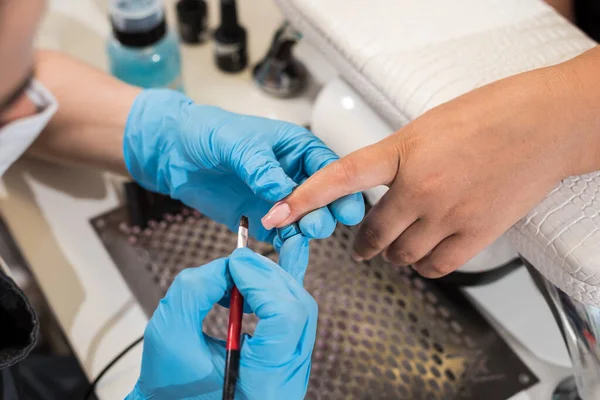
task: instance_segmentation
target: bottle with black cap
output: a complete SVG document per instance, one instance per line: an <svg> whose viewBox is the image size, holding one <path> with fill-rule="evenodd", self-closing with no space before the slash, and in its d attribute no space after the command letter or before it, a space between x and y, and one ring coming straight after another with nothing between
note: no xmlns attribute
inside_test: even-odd
<svg viewBox="0 0 600 400"><path fill-rule="evenodd" d="M111 0L109 8L113 34L109 40L107 46L111 71L114 76L128 83L145 88L170 88L182 91L181 70L181 61L177 38L174 34L168 31L164 11L164 5L162 0Z"/></svg>
<svg viewBox="0 0 600 400"><path fill-rule="evenodd" d="M219 69L226 72L238 72L242 70L246 67L248 62L247 49L247 38L246 31L243 27L239 25L237 18L237 9L235 0L221 0L221 23L214 35L215 43L215 55L216 63Z"/></svg>
<svg viewBox="0 0 600 400"><path fill-rule="evenodd" d="M203 43L207 38L208 29L207 22L207 5L205 0L179 0L176 5L177 19L178 21L179 33L181 41L188 44L196 44Z"/></svg>

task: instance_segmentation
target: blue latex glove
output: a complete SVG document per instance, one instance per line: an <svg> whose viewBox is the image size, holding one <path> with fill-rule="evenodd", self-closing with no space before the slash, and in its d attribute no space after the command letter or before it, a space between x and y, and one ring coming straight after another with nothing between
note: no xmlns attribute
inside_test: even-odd
<svg viewBox="0 0 600 400"><path fill-rule="evenodd" d="M282 228L276 230L276 235L273 241L273 247L279 254L279 264L302 285L309 260L309 239L302 234L297 223Z"/></svg>
<svg viewBox="0 0 600 400"><path fill-rule="evenodd" d="M135 101L128 118L124 136L124 156L129 173L146 189L168 195L185 203L235 231L242 214L250 218L250 235L262 241L272 241L276 233L266 231L260 221L274 203L289 195L297 184L338 157L317 138L304 128L293 124L274 120L231 113L217 107L196 105L186 96L178 92L162 89L144 90ZM354 194L338 200L327 207L314 211L303 218L298 225L307 238L325 238L333 233L336 219L346 225L355 225L364 217L364 204L361 194Z"/></svg>
<svg viewBox="0 0 600 400"><path fill-rule="evenodd" d="M273 245L279 256L278 264L294 278L298 283L303 284L304 277L308 266L310 253L309 248L309 239L304 236L300 231L298 226L296 223L276 230L276 236L273 241ZM218 304L224 307L229 307L230 301L229 293L220 300ZM253 313L253 310L246 300L244 300L244 313Z"/></svg>
<svg viewBox="0 0 600 400"><path fill-rule="evenodd" d="M313 298L286 272L275 263L246 249L238 249L228 258L216 260L202 267L184 270L178 275L149 322L145 332L142 364L140 377L128 400L152 399L200 399L221 400L224 376L225 350L224 342L213 338L202 332L203 319L225 292L231 289L233 280L243 296L253 308L260 319L253 336L244 336L242 344L236 399L284 400L303 399L308 385L317 321L317 305Z"/></svg>

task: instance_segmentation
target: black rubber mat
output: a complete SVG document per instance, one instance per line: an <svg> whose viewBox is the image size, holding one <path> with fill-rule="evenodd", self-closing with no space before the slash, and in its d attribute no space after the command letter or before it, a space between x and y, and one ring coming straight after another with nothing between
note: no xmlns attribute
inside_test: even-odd
<svg viewBox="0 0 600 400"><path fill-rule="evenodd" d="M409 268L401 268L386 264L381 258L365 263L356 263L349 256L354 231L341 225L330 239L311 242L311 259L304 285L319 303L319 322L307 399L345 399L504 400L536 383L537 379L463 295L458 289L421 278ZM92 220L92 224L143 308L150 316L178 272L184 268L198 266L227 255L236 247L236 234L196 212L185 210L179 215L166 215L162 222L151 221L145 230L128 226L125 209L121 208ZM206 319L204 329L211 336L225 338L228 311L216 305ZM250 247L257 252L276 257L271 245L251 241ZM251 333L256 323L254 315L246 315L243 329Z"/></svg>

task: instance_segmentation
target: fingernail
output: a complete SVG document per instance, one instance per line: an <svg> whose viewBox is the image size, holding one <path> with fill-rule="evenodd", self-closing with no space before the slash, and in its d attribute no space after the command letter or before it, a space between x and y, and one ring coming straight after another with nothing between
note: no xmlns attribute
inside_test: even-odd
<svg viewBox="0 0 600 400"><path fill-rule="evenodd" d="M291 213L290 207L287 203L281 202L275 204L267 214L266 216L261 219L261 221L265 229L270 230L284 222L288 218Z"/></svg>
<svg viewBox="0 0 600 400"><path fill-rule="evenodd" d="M363 259L365 258L361 257L355 253L352 253L352 257L355 262L359 262L359 263L363 261L365 260Z"/></svg>

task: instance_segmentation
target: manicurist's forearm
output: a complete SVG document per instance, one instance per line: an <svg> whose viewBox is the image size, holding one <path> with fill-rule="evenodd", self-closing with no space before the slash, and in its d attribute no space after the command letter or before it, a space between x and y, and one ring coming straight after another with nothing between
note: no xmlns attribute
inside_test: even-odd
<svg viewBox="0 0 600 400"><path fill-rule="evenodd" d="M108 75L81 62L60 53L47 51L40 51L37 56L36 67L36 77L52 92L59 102L58 112L30 149L29 154L54 161L85 164L110 170L120 173L127 173L123 157L123 134L128 114L132 104L140 89L126 84Z"/></svg>

